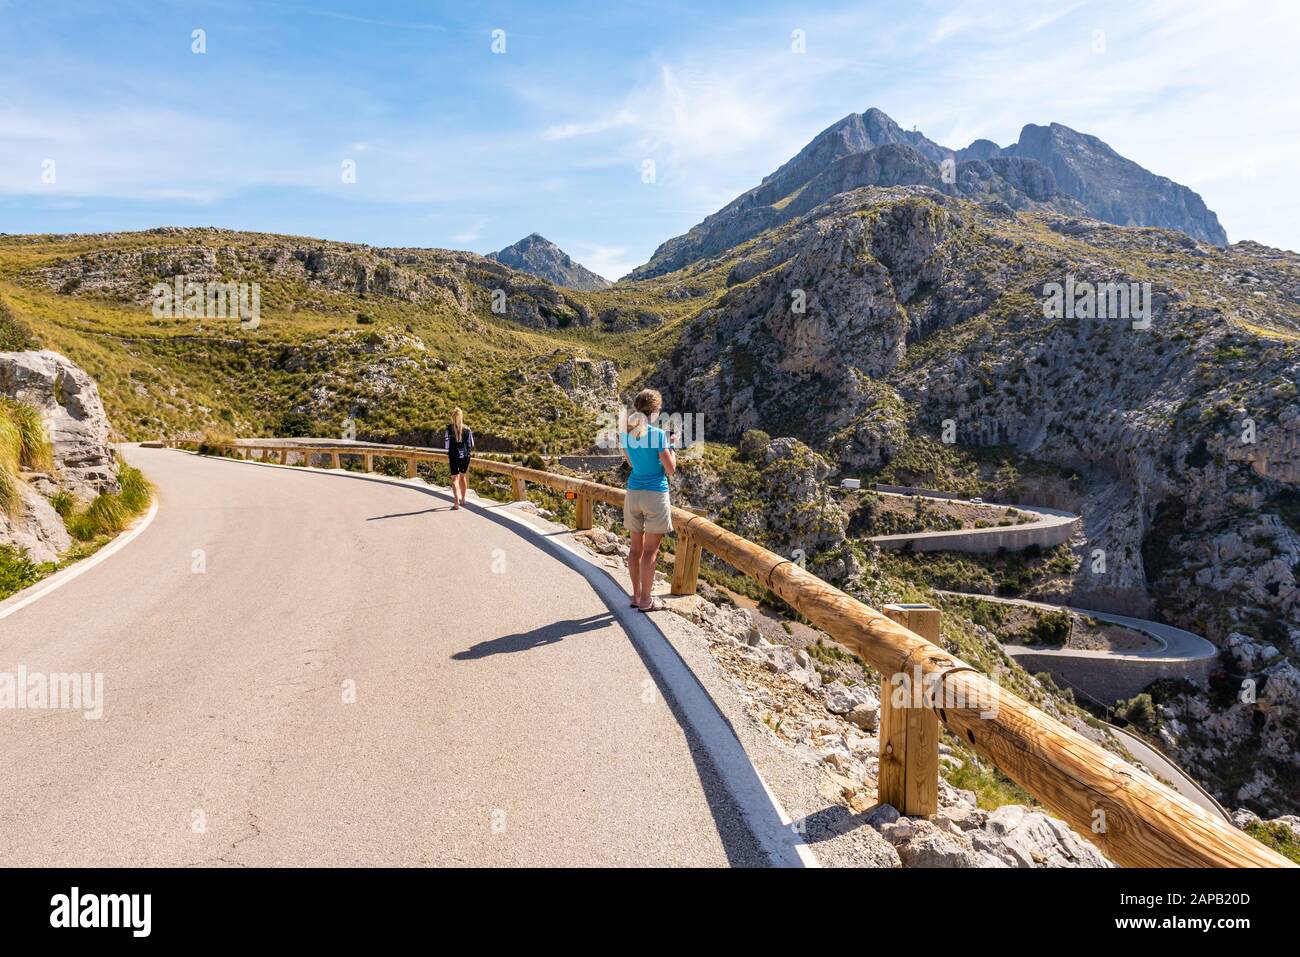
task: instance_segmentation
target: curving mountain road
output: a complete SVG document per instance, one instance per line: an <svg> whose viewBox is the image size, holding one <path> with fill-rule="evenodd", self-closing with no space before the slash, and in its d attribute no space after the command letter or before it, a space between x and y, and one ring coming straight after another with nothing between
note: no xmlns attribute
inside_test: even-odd
<svg viewBox="0 0 1300 957"><path fill-rule="evenodd" d="M1136 630L1156 640L1158 648L1123 651L1104 649L1072 649L1004 644L1003 648L1012 658L1054 659L1090 659L1120 668L1156 664L1208 663L1214 660L1217 650L1214 645L1202 637L1167 624L1109 613L1022 599L940 590L936 592L942 596L979 600L1049 611L1065 611ZM1170 784L1181 794L1213 814L1231 822L1230 816L1205 788L1171 759L1138 737L1113 725L1107 725L1135 758ZM1074 690L1084 690L1076 685Z"/></svg>
<svg viewBox="0 0 1300 957"><path fill-rule="evenodd" d="M882 549L893 551L908 549L917 552L948 551L975 553L991 553L999 550L1020 551L1032 546L1053 547L1069 540L1080 525L1081 517L1071 512L1040 506L1015 505L1007 506L986 503L995 508L1009 507L1037 517L1034 521L1016 525L905 533L871 536L869 540ZM912 500L917 499L944 504L970 504L969 500L953 495L887 491L877 487L873 493L886 497Z"/></svg>
<svg viewBox="0 0 1300 957"><path fill-rule="evenodd" d="M754 817L714 741L705 739L665 681L649 618L604 601L585 576L484 503L453 512L445 494L414 483L203 458L172 450L129 447L123 453L159 487L156 520L120 553L0 620L0 671L103 673L104 713L99 721L68 710L0 710L0 861L8 865L705 865L789 863Z"/></svg>
<svg viewBox="0 0 1300 957"><path fill-rule="evenodd" d="M1064 611L1118 625L1143 633L1157 642L1157 648L1118 651L1109 649L1047 648L1004 645L1010 655L1030 653L1040 657L1085 658L1119 662L1131 661L1188 662L1211 660L1217 655L1217 648L1203 637L1168 624L1111 613L1022 599L942 590L936 590L940 595L1027 607L1047 611Z"/></svg>

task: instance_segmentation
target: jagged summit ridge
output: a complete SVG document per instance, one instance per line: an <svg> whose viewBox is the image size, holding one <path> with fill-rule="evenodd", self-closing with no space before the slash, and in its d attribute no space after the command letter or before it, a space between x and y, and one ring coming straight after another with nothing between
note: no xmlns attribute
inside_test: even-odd
<svg viewBox="0 0 1300 957"><path fill-rule="evenodd" d="M556 285L582 290L594 290L604 288L611 284L608 280L578 264L558 246L535 232L517 242L497 252L489 254L489 258L510 267L546 280Z"/></svg>
<svg viewBox="0 0 1300 957"><path fill-rule="evenodd" d="M916 131L906 131L881 110L874 108L848 115L817 135L794 157L758 184L687 232L660 245L649 262L632 272L630 279L651 278L717 254L804 213L841 192L867 186L926 185L955 196L984 202L997 201L1016 209L1045 208L1125 226L1150 226L1178 229L1196 240L1226 246L1226 232L1198 194L1119 155L1102 141L1059 124L1025 126L1018 142L1005 148L982 138L959 150L948 149Z"/></svg>

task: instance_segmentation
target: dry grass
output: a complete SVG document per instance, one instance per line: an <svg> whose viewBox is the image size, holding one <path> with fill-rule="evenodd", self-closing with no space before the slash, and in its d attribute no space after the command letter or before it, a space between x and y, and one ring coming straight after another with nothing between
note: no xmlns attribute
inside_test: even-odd
<svg viewBox="0 0 1300 957"><path fill-rule="evenodd" d="M52 447L37 410L23 403L0 396L0 509L11 515L20 501L18 483L20 469L48 470L53 467Z"/></svg>

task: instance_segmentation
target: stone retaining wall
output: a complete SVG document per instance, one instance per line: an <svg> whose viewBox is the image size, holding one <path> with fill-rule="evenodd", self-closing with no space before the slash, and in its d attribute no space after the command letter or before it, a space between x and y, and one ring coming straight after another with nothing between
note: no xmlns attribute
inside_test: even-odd
<svg viewBox="0 0 1300 957"><path fill-rule="evenodd" d="M1109 706L1120 700L1126 700L1140 693L1153 682L1162 678L1186 679L1204 687L1207 683L1215 658L1185 659L1098 658L1055 655L1007 649L1014 659L1030 673L1047 672L1063 687L1080 689L1101 703Z"/></svg>

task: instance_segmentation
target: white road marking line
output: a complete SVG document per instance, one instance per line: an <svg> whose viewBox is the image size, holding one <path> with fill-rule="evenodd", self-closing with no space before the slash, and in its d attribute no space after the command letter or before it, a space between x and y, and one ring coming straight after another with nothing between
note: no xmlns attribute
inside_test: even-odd
<svg viewBox="0 0 1300 957"><path fill-rule="evenodd" d="M158 510L158 500L156 492L151 505L145 516L109 543L90 556L21 591L0 603L0 620L5 618L68 583L114 555L141 534L152 522Z"/></svg>
<svg viewBox="0 0 1300 957"><path fill-rule="evenodd" d="M821 867L806 842L792 830L793 820L764 780L726 719L692 670L654 623L640 612L625 616L626 595L600 564L571 543L546 535L508 507L492 511L531 532L543 547L566 553L584 566L575 568L610 606L631 638L638 643L653 663L703 744L754 836L776 866Z"/></svg>

